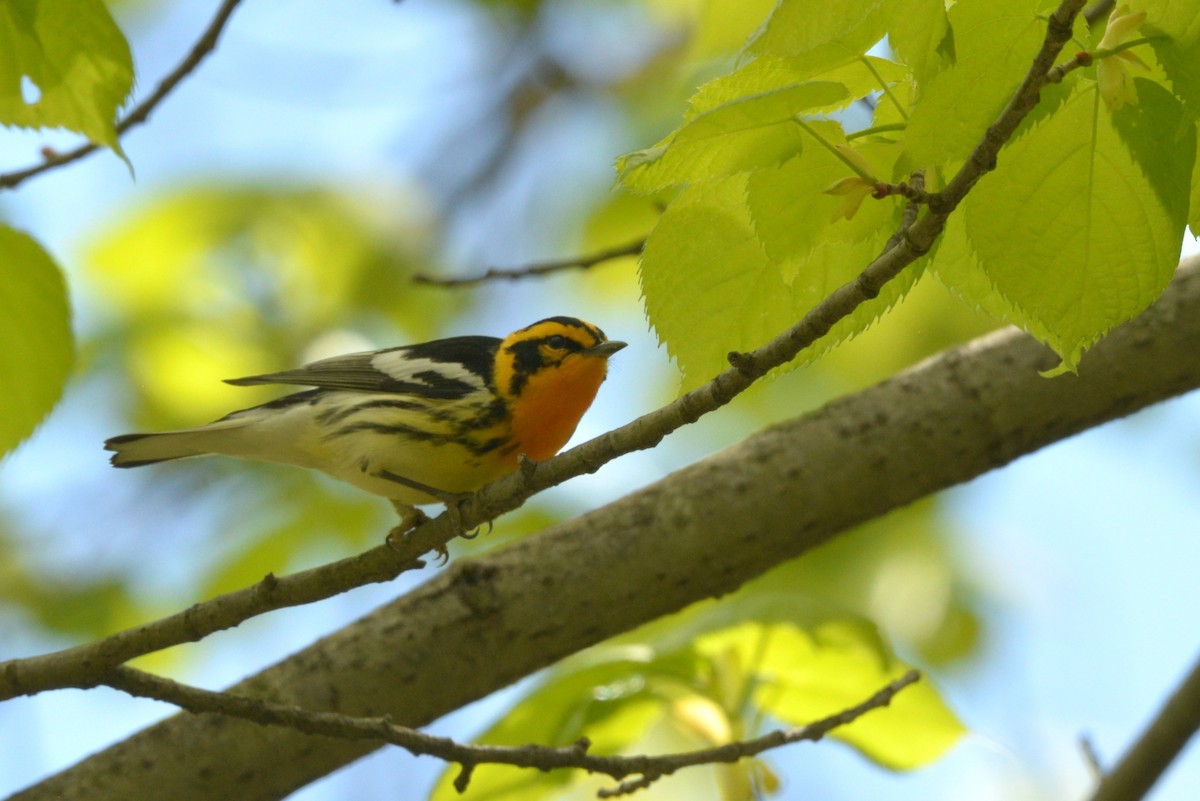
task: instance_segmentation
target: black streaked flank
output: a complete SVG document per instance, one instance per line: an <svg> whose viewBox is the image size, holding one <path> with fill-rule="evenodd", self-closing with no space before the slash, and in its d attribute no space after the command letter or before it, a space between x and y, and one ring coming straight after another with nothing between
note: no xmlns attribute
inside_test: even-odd
<svg viewBox="0 0 1200 801"><path fill-rule="evenodd" d="M435 446L455 444L478 456L491 452L508 441L504 436L493 438L480 443L473 442L467 438L457 437L453 434L445 434L426 431L402 424L385 424L365 421L350 424L324 435L324 439L329 440L362 431L398 436L409 441L427 442Z"/></svg>
<svg viewBox="0 0 1200 801"><path fill-rule="evenodd" d="M321 424L339 423L363 410L371 409L388 408L407 410L420 411L427 409L425 403L392 398L381 398L371 401L357 402L338 408L330 408L316 414L315 421Z"/></svg>
<svg viewBox="0 0 1200 801"><path fill-rule="evenodd" d="M307 404L316 405L327 391L321 389L311 389L286 395L259 405L231 412L213 422L222 422L261 409L282 409L292 406Z"/></svg>

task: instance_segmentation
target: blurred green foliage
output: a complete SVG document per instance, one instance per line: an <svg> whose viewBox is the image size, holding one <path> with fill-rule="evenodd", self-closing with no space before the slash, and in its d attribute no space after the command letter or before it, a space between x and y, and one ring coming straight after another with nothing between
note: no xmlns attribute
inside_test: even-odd
<svg viewBox="0 0 1200 801"><path fill-rule="evenodd" d="M264 401L272 391L235 389L221 383L222 379L270 371L336 352L425 339L439 329L439 318L449 309L468 311L460 298L412 283L413 272L425 262L428 239L414 198L379 199L318 188L229 185L182 188L122 216L87 250L87 280L103 302L110 325L104 337L138 389L141 406L133 417L147 426L195 425L232 409ZM378 343L354 339L349 330L380 339Z"/></svg>
<svg viewBox="0 0 1200 801"><path fill-rule="evenodd" d="M73 361L74 343L70 322L70 310L63 278L58 266L33 238L6 226L0 225L0 372L4 380L4 408L0 418L0 458L28 436L53 406L61 394Z"/></svg>

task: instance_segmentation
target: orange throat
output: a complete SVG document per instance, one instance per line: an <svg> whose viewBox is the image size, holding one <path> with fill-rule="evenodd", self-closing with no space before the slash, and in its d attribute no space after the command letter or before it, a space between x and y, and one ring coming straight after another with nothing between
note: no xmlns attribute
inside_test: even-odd
<svg viewBox="0 0 1200 801"><path fill-rule="evenodd" d="M537 461L547 459L557 453L572 436L581 418L591 404L606 375L607 359L595 356L572 356L558 366L532 375L524 387L514 406L512 425L513 437L518 446L512 457L521 452Z"/></svg>

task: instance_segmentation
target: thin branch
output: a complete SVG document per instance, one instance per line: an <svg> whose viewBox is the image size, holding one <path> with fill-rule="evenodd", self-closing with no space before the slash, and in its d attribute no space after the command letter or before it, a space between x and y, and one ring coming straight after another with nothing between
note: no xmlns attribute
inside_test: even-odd
<svg viewBox="0 0 1200 801"><path fill-rule="evenodd" d="M477 284L493 280L506 280L513 281L570 269L586 270L598 264L626 256L635 256L641 253L645 243L644 237L626 244L598 251L589 255L562 260L537 263L517 268L489 268L481 274L458 278L451 278L419 274L415 275L412 280L416 283L444 287L459 287Z"/></svg>
<svg viewBox="0 0 1200 801"><path fill-rule="evenodd" d="M1175 690L1155 717L1113 769L1103 777L1091 801L1137 801L1145 796L1200 728L1200 658L1181 685Z"/></svg>
<svg viewBox="0 0 1200 801"><path fill-rule="evenodd" d="M387 718L364 718L328 712L317 712L226 692L215 692L193 687L127 667L117 667L101 682L131 695L163 701L194 713L210 713L240 718L266 725L284 726L303 733L352 740L383 741L403 748L415 755L431 756L464 766L460 792L465 789L472 769L481 764L498 764L543 770L578 769L620 780L633 775L641 777L633 783L599 793L604 797L629 792L684 768L717 763L731 763L800 741L818 741L835 729L848 724L869 712L889 705L897 694L920 679L919 671L911 670L890 682L861 703L801 727L776 730L757 738L691 751L663 755L595 756L588 753L590 742L585 738L567 747L552 747L533 744L518 746L468 745L394 724Z"/></svg>
<svg viewBox="0 0 1200 801"><path fill-rule="evenodd" d="M885 246L884 253L897 245L916 221L922 204L928 201L927 196L921 199L912 198L905 208L899 228L888 241ZM924 193L925 181L925 174L923 170L917 170L910 175L909 186L915 191Z"/></svg>
<svg viewBox="0 0 1200 801"><path fill-rule="evenodd" d="M118 632L102 639L43 655L0 662L0 701L57 688L94 686L106 670L136 657L188 642L196 642L216 632L234 627L251 618L275 610L312 603L367 584L391 581L403 572L425 566L410 549L400 552L385 544L352 557L280 578L269 574L257 584L198 603L179 613Z"/></svg>
<svg viewBox="0 0 1200 801"><path fill-rule="evenodd" d="M995 168L999 152L1025 117L1037 105L1040 91L1066 42L1071 40L1074 20L1081 10L1085 0L1064 0L1048 19L1046 37L1026 76L996 121L989 127L964 164L943 190L931 199L930 207L936 216L947 214L954 209L981 178Z"/></svg>
<svg viewBox="0 0 1200 801"><path fill-rule="evenodd" d="M923 179L920 186L915 183L903 182L896 184L880 181L876 181L872 197L876 199L882 199L894 195L903 197L909 200L910 204L908 208L912 208L914 204L918 205L928 203L931 195L923 189Z"/></svg>
<svg viewBox="0 0 1200 801"><path fill-rule="evenodd" d="M980 178L995 167L997 154L1035 103L1051 66L1071 33L1072 22L1084 0L1065 0L1051 17L1043 45L1013 98L945 189L929 198L929 211L901 234L895 243L851 281L837 289L807 313L799 323L756 350L738 355L735 365L706 384L637 419L545 461L529 465L488 485L455 508L380 547L339 562L268 582L197 604L187 611L89 644L54 653L0 663L0 701L52 689L93 686L106 671L132 658L185 642L192 642L270 610L325 599L361 584L385 580L417 565L420 555L441 549L462 530L471 530L521 506L532 495L599 468L617 457L656 446L667 435L730 402L773 368L789 362L862 304L878 295L882 287L928 251L951 213Z"/></svg>
<svg viewBox="0 0 1200 801"><path fill-rule="evenodd" d="M1080 736L1079 743L1080 749L1086 764L1091 774L1097 783L1103 780L1104 774L1103 764L1095 745L1089 736L1085 734Z"/></svg>
<svg viewBox="0 0 1200 801"><path fill-rule="evenodd" d="M129 129L146 121L158 104L213 51L228 20L241 0L224 0L206 29L181 63L161 81L155 91L118 122L115 127L118 134L122 134ZM99 146L89 143L67 152L54 154L39 164L22 170L0 175L0 189L13 188L30 178L39 174L75 161L98 150Z"/></svg>
<svg viewBox="0 0 1200 801"><path fill-rule="evenodd" d="M1094 62L1094 58L1093 54L1085 50L1076 53L1074 57L1067 61L1053 67L1049 72L1047 76L1047 82L1054 84L1061 83L1065 76L1071 72L1077 69L1089 66Z"/></svg>

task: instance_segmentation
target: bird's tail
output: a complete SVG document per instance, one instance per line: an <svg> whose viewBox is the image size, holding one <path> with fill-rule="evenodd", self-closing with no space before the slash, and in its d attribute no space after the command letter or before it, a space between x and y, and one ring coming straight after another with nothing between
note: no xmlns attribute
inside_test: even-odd
<svg viewBox="0 0 1200 801"><path fill-rule="evenodd" d="M223 425L219 423L197 428L155 433L136 433L117 436L106 440L104 444L105 449L114 452L110 463L116 467L126 468L191 457L227 452L224 446L230 433L241 426Z"/></svg>

